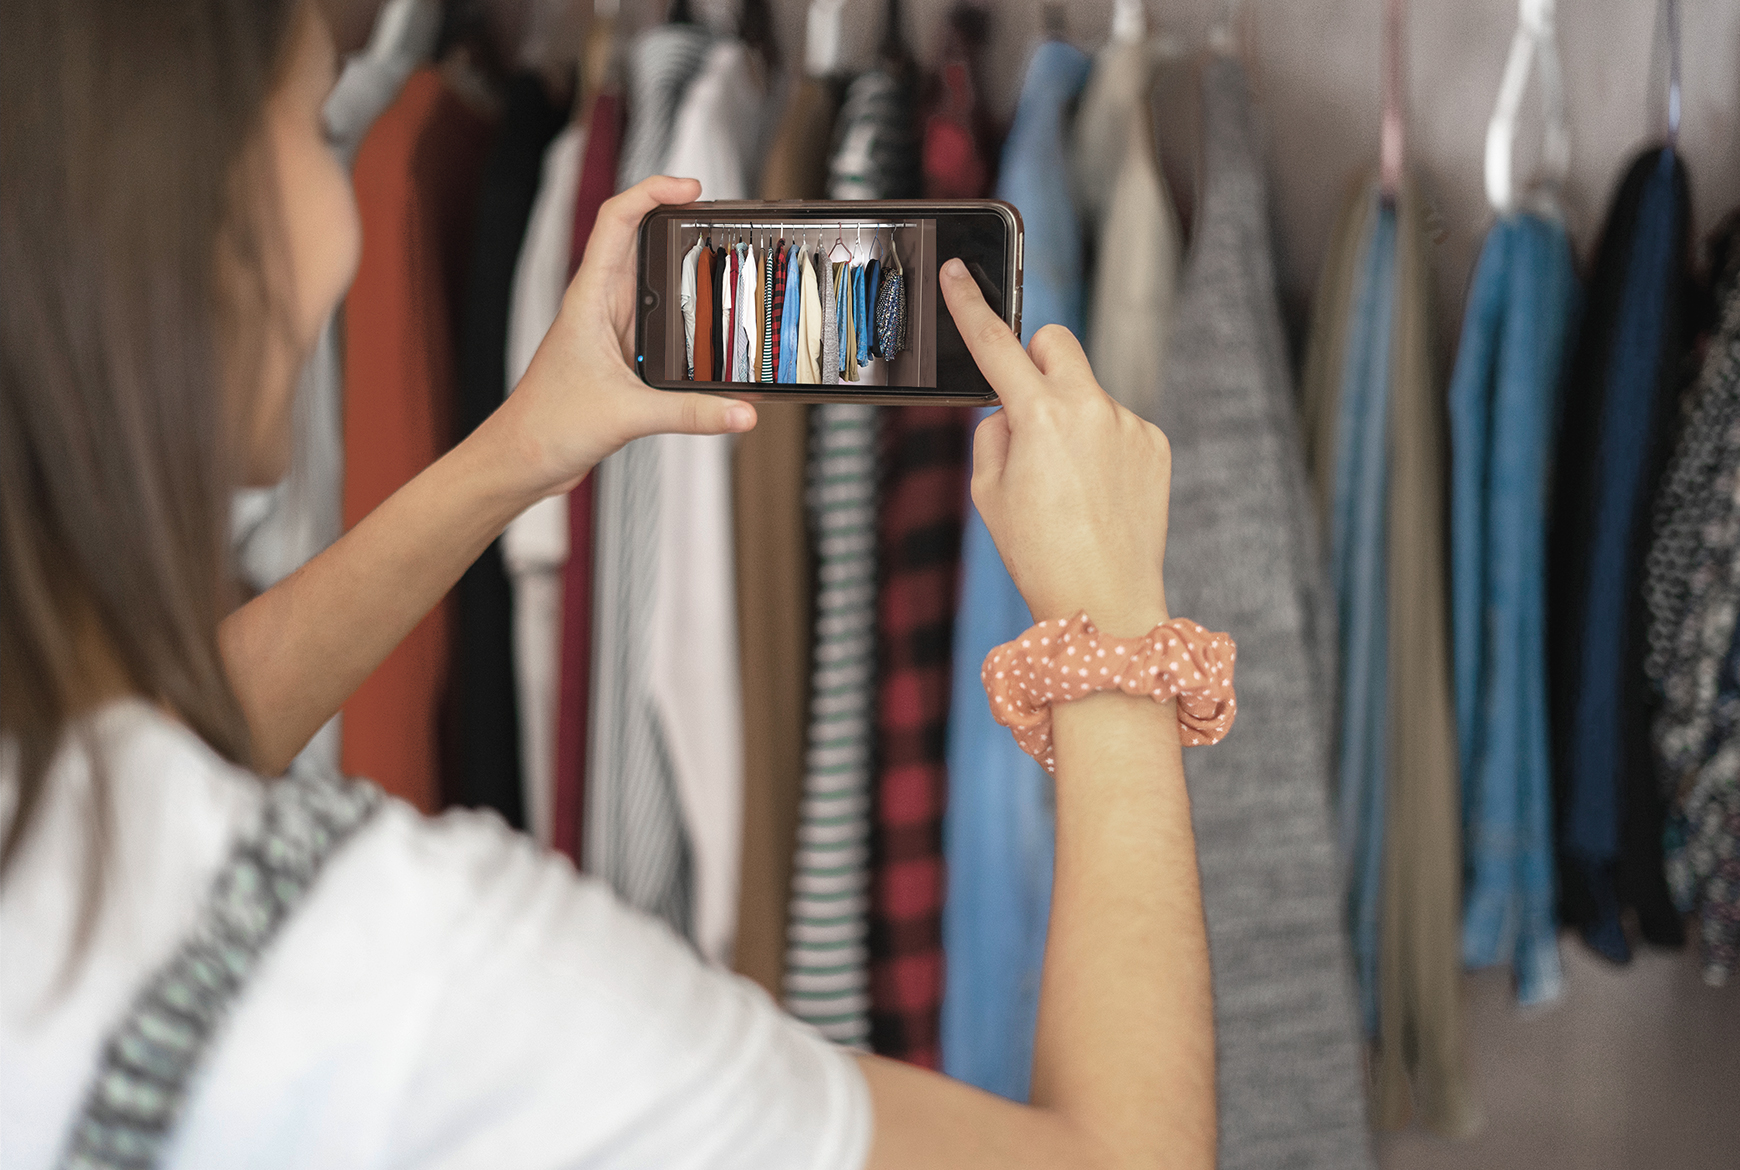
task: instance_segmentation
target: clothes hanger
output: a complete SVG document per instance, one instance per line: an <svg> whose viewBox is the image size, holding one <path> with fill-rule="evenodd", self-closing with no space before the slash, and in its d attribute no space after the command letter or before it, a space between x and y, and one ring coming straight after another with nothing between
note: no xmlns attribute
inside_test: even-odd
<svg viewBox="0 0 1740 1170"><path fill-rule="evenodd" d="M1566 124L1561 63L1555 33L1553 0L1519 0L1519 24L1512 41L1495 108L1486 132L1484 174L1487 199L1500 216L1512 212L1516 205L1512 165L1518 115L1531 64L1538 65L1543 128L1538 178L1550 198L1562 185L1569 171L1570 141Z"/></svg>
<svg viewBox="0 0 1740 1170"><path fill-rule="evenodd" d="M841 53L843 0L811 0L806 13L805 56L805 73L811 77L822 78L838 72Z"/></svg>
<svg viewBox="0 0 1740 1170"><path fill-rule="evenodd" d="M1114 0L1110 34L1112 41L1122 44L1139 44L1147 35L1147 22L1144 0Z"/></svg>
<svg viewBox="0 0 1740 1170"><path fill-rule="evenodd" d="M1404 14L1404 0L1385 0L1383 21L1382 106L1380 141L1380 190L1386 201L1394 201L1400 193L1404 168L1405 120L1403 106L1402 51L1402 30Z"/></svg>
<svg viewBox="0 0 1740 1170"><path fill-rule="evenodd" d="M1681 51L1679 9L1678 0L1666 0L1665 9L1669 55L1669 69L1667 103L1667 119L1668 127L1667 140L1669 148L1676 148L1681 118Z"/></svg>
<svg viewBox="0 0 1740 1170"><path fill-rule="evenodd" d="M843 236L843 224L840 224L838 233L833 247L829 249L828 258L835 263L843 263L851 260L852 256L850 247L844 243ZM846 250L848 254L844 261L834 261L834 251L843 248Z"/></svg>

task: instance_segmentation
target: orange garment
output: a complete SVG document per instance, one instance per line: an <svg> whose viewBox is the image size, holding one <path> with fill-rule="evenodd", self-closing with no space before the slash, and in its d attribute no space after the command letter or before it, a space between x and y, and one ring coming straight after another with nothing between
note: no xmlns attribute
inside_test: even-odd
<svg viewBox="0 0 1740 1170"><path fill-rule="evenodd" d="M451 446L456 378L454 323L469 251L478 179L493 123L461 101L433 67L414 72L396 102L380 117L359 148L353 181L364 231L358 273L345 302L345 447L344 522L347 530ZM347 774L365 776L428 812L440 806L440 725L450 657L451 597L436 606L356 691L344 707L342 765Z"/></svg>

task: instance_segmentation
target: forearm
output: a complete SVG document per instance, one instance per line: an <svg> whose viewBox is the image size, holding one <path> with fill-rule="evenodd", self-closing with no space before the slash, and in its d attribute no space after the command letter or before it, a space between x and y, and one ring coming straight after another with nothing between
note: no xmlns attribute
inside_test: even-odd
<svg viewBox="0 0 1740 1170"><path fill-rule="evenodd" d="M220 628L220 643L231 678L252 732L256 766L267 775L279 772L442 597L513 517L536 498L521 470L531 453L515 450L512 428L501 424L499 414L392 495L337 542L285 580L233 613Z"/></svg>
<svg viewBox="0 0 1740 1170"><path fill-rule="evenodd" d="M878 1117L870 1164L873 1170L1043 1167L1047 1170L1132 1170L1137 1167L1212 1167L1216 1146L1212 1009L1207 948L1174 705L1109 693L1054 707L1054 744L1058 764L1056 873L1041 996L1030 1105L1020 1105L900 1062L861 1056Z"/></svg>
<svg viewBox="0 0 1740 1170"><path fill-rule="evenodd" d="M1174 704L1106 693L1054 707L1054 740L1058 770L1056 870L1035 1048L1032 1102L1065 1118L1115 1166L1212 1166L1215 1150L1213 1020L1209 962L1193 835Z"/></svg>

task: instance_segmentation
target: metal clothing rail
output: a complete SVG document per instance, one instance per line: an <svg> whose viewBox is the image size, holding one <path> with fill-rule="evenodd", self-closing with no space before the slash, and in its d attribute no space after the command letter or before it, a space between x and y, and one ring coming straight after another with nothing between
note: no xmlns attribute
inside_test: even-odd
<svg viewBox="0 0 1740 1170"><path fill-rule="evenodd" d="M743 222L704 221L679 223L679 229L700 228L787 228L809 230L833 225L839 228L850 227L860 229L865 226L881 229L920 228L922 224L918 222L893 222L858 219L819 218L793 223L769 221Z"/></svg>

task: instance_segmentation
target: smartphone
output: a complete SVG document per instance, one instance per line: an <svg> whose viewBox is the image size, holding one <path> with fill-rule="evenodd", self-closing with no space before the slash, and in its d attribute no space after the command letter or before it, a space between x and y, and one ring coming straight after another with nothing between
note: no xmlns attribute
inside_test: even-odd
<svg viewBox="0 0 1740 1170"><path fill-rule="evenodd" d="M636 364L643 380L656 388L712 392L753 401L992 404L997 398L973 360L938 292L937 273L943 261L959 257L974 276L989 305L1020 335L1022 223L1013 206L993 200L901 201L704 202L657 207L640 224ZM856 345L841 344L832 373L814 356L822 333L822 283L832 280L840 291L833 319L837 337L852 336ZM769 249L786 258L779 336L767 347L766 298L761 291Z"/></svg>

